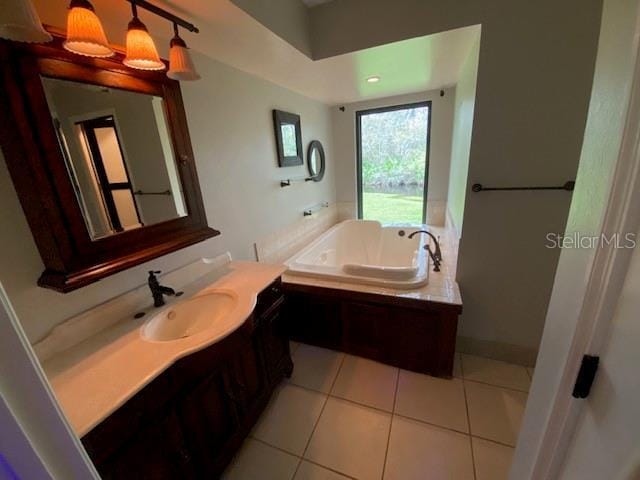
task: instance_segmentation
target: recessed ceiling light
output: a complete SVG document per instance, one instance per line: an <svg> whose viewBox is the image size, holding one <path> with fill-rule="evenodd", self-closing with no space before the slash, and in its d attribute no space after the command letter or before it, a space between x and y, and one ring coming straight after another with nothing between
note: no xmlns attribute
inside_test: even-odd
<svg viewBox="0 0 640 480"><path fill-rule="evenodd" d="M380 81L380 77L376 75L366 78L368 79L365 80L369 83L376 83Z"/></svg>

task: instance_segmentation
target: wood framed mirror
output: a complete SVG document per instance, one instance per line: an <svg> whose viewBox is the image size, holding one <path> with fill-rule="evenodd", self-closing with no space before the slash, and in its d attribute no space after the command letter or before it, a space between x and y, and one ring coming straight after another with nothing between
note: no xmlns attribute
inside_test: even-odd
<svg viewBox="0 0 640 480"><path fill-rule="evenodd" d="M321 142L317 140L314 140L309 144L307 156L308 170L311 181L319 182L323 179L325 171L325 153Z"/></svg>
<svg viewBox="0 0 640 480"><path fill-rule="evenodd" d="M133 70L123 65L121 52L106 60L71 54L62 48L62 35L54 35L54 41L47 44L24 44L0 41L0 57L2 73L0 99L0 145L45 268L37 284L63 292L74 290L114 273L220 234L208 226L189 136L179 83L168 78L164 71L156 72Z"/></svg>
<svg viewBox="0 0 640 480"><path fill-rule="evenodd" d="M302 165L304 162L303 158L304 154L302 145L301 120L299 115L278 110L273 110L273 116L275 135L279 166L284 167Z"/></svg>

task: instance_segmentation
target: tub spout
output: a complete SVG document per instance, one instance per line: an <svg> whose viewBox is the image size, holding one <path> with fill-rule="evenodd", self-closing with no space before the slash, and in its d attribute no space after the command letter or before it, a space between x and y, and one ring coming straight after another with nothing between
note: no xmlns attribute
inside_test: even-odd
<svg viewBox="0 0 640 480"><path fill-rule="evenodd" d="M440 247L438 239L434 235L428 231L424 230L413 231L407 238L410 239L416 235L422 233L427 234L433 241L436 248L432 250L428 242L424 247L427 251L434 265L434 271L439 273L442 260L442 256Z"/></svg>

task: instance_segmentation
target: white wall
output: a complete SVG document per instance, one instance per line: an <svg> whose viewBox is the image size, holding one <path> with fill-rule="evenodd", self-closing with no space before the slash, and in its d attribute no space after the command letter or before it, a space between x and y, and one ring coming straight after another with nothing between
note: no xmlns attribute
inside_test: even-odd
<svg viewBox="0 0 640 480"><path fill-rule="evenodd" d="M331 108L336 176L337 201L355 204L357 200L356 143L356 111L426 101L432 101L431 140L429 162L428 197L428 209L439 210L440 215L428 211L428 217L443 217L445 203L447 198L453 117L454 88L446 88L444 97L440 97L440 90L435 90L413 94L396 96L348 104L344 105L345 111L341 112L338 105Z"/></svg>
<svg viewBox="0 0 640 480"><path fill-rule="evenodd" d="M461 235L468 178L469 159L475 106L478 60L480 44L480 38L477 38L466 58L462 68L455 92L453 127L448 192L446 205L450 219L458 237Z"/></svg>
<svg viewBox="0 0 640 480"><path fill-rule="evenodd" d="M196 82L184 82L181 88L209 225L221 231L220 236L109 277L99 282L65 295L37 287L35 282L44 269L3 160L0 164L0 224L6 226L0 232L0 276L31 342L39 341L55 325L67 318L145 282L147 270L153 268L167 271L188 263L203 255L214 255L229 249L235 258L254 259L253 242L279 228L301 218L303 208L321 201L335 202L334 167L329 108L324 105L195 53L195 61L203 80ZM275 108L301 114L304 149L313 138L322 141L327 155L327 170L323 182L309 182L286 188L279 188L278 179L306 174L306 166L278 168L271 112ZM45 24L48 19L41 13Z"/></svg>
<svg viewBox="0 0 640 480"><path fill-rule="evenodd" d="M565 233L569 236L577 234L596 234L600 232L611 188L611 183L619 152L627 109L637 46L634 34L638 13L637 0L605 0L592 95L575 190ZM562 249L559 261L548 311L533 383L522 428L528 434L519 439L511 479L531 479L533 452L540 450L544 429L554 403L554 397L559 387L582 306L595 254L594 248Z"/></svg>

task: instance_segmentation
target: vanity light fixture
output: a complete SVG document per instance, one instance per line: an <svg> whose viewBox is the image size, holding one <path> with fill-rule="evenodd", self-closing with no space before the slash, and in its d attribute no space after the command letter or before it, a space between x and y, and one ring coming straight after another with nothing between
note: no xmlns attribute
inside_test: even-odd
<svg viewBox="0 0 640 480"><path fill-rule="evenodd" d="M191 81L201 79L200 75L196 71L187 46L183 39L179 36L178 25L174 22L174 36L170 43L170 67L167 76L173 80L184 81Z"/></svg>
<svg viewBox="0 0 640 480"><path fill-rule="evenodd" d="M137 15L137 8L135 2L131 2L133 18L129 23L126 38L126 55L123 62L127 67L143 70L161 70L165 68L165 64L161 61L153 40L149 34L147 28L139 19Z"/></svg>
<svg viewBox="0 0 640 480"><path fill-rule="evenodd" d="M140 7L173 23L175 34L170 44L170 68L166 75L175 80L196 80L201 78L196 71L185 41L179 36L178 25L194 33L199 33L198 28L181 18L145 0L125 0L130 3L133 17L128 25L126 40L126 53L123 63L128 67L141 70L163 70L167 67L160 58L154 42L146 27L138 17L137 8ZM67 22L67 37L63 47L67 50L82 55L93 57L108 57L114 55L114 50L110 47L100 21L89 0L70 0ZM9 0L17 4L6 22L4 16L0 15L0 37L15 23L14 18L22 19L22 23L29 24L35 28L32 39L23 41L49 41L51 37L40 24L35 10L29 0ZM14 41L20 39L6 36Z"/></svg>
<svg viewBox="0 0 640 480"><path fill-rule="evenodd" d="M381 80L380 76L374 75L369 77L365 80L369 83L376 83L380 81Z"/></svg>
<svg viewBox="0 0 640 480"><path fill-rule="evenodd" d="M67 17L67 36L63 46L68 51L85 56L102 58L114 55L114 50L110 47L101 23L93 8L92 4L87 0L71 0Z"/></svg>
<svg viewBox="0 0 640 480"><path fill-rule="evenodd" d="M48 42L52 40L52 36L43 28L36 10L30 0L9 0L3 3L0 15L0 38L22 42Z"/></svg>

